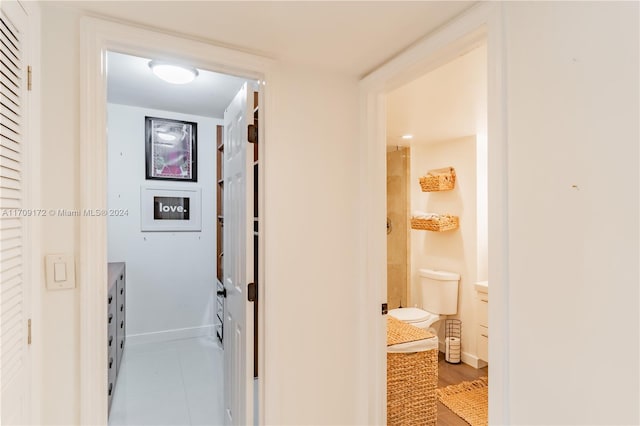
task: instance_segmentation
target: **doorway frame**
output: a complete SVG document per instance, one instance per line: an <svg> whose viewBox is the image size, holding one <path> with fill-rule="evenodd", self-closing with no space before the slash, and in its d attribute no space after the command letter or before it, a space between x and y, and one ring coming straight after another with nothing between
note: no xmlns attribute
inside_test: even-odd
<svg viewBox="0 0 640 426"><path fill-rule="evenodd" d="M386 94L391 91L447 63L483 43L487 45L488 161L488 224L489 228L488 261L488 275L491 287L489 355L491 391L489 395L489 424L509 424L509 323L508 242L508 199L507 186L508 168L507 145L505 49L503 7L500 3L481 3L473 7L360 80L361 133L361 152L363 167L361 172L362 204L362 247L365 257L362 265L364 310L361 330L362 364L367 369L360 373L369 380L368 391L360 402L369 406L367 424L382 424L386 423L386 317L380 314L380 307L387 299L386 264L386 236L384 229L386 214L386 194L383 190L386 180ZM370 351L372 345L380 350Z"/></svg>
<svg viewBox="0 0 640 426"><path fill-rule="evenodd" d="M266 141L271 137L273 101L278 75L276 62L272 59L165 32L155 29L91 17L82 17L80 23L80 119L80 209L107 210L107 95L106 52L113 51L137 56L186 61L195 67L255 80L262 81L259 97L261 120L265 124L259 127L259 140ZM107 383L107 332L105 320L107 313L107 217L92 217L81 215L80 220L79 262L78 269L80 297L80 424L103 425L108 424ZM260 301L258 336L258 369L264 373L265 351L265 296ZM259 424L264 424L265 378L264 374L259 378L258 401ZM261 263L258 273L258 294L264 295L264 262ZM262 160L258 178L260 187L264 189L265 165ZM259 209L264 212L265 189L259 192ZM259 241L259 256L264 259L265 237ZM259 144L259 157L265 159L265 142ZM260 228L264 229L266 217L261 217Z"/></svg>

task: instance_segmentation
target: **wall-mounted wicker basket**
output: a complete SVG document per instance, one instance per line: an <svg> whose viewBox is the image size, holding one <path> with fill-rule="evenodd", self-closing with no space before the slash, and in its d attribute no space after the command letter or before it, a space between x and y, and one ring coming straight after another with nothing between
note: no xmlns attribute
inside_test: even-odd
<svg viewBox="0 0 640 426"><path fill-rule="evenodd" d="M415 218L411 218L411 228L417 230L425 230L439 232L447 231L457 229L459 226L459 220L458 216L448 215L441 215L436 218L424 219Z"/></svg>
<svg viewBox="0 0 640 426"><path fill-rule="evenodd" d="M428 171L427 174L419 179L420 185L423 192L429 192L451 190L455 187L456 175L454 167L445 167L447 168L436 169Z"/></svg>

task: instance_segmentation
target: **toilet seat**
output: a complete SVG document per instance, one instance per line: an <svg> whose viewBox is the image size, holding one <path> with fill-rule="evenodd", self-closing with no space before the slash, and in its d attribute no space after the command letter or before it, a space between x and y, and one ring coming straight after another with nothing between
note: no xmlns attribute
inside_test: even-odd
<svg viewBox="0 0 640 426"><path fill-rule="evenodd" d="M436 321L440 319L440 316L418 308L407 307L409 308L398 308L387 311L389 315L397 319L420 328L427 328Z"/></svg>

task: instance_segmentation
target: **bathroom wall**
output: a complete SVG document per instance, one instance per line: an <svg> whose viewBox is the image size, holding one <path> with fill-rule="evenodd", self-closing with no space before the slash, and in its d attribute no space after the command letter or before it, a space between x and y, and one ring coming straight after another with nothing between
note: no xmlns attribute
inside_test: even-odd
<svg viewBox="0 0 640 426"><path fill-rule="evenodd" d="M108 208L128 210L128 215L108 217L108 261L126 261L127 277L127 333L130 343L209 334L213 325L213 292L215 284L215 221L216 125L222 124L222 120L116 104L108 104ZM145 180L145 115L197 122L198 179L196 183ZM201 208L202 232L140 232L141 185L165 188L200 188L202 192Z"/></svg>
<svg viewBox="0 0 640 426"><path fill-rule="evenodd" d="M427 144L416 143L412 145L410 190L411 194L411 211L418 211L458 215L460 222L460 229L443 232L435 232L419 230L411 230L411 274L412 292L411 307L420 304L420 291L418 269L425 268L455 272L461 275L458 303L458 314L447 318L459 318L462 322L462 341L463 361L473 365L477 362L476 355L475 283L478 279L477 214L477 167L476 136L469 136L461 138ZM449 166L454 167L457 175L455 187L452 191L422 192L419 183L419 178L429 170ZM444 341L444 321L439 323L439 337Z"/></svg>
<svg viewBox="0 0 640 426"><path fill-rule="evenodd" d="M391 225L387 230L387 298L388 308L392 309L402 306L408 306L408 278L410 265L409 252L408 218L409 202L409 175L410 149L406 147L391 148L387 153L387 218Z"/></svg>

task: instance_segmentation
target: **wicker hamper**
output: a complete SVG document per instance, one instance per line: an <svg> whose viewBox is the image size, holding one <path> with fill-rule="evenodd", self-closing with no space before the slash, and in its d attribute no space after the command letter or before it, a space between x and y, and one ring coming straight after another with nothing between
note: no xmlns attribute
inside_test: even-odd
<svg viewBox="0 0 640 426"><path fill-rule="evenodd" d="M407 353L387 353L387 425L436 425L437 417L437 403L436 390L438 379L438 350L436 344L434 349ZM432 334L388 316L387 321L387 348L402 343L435 338Z"/></svg>

